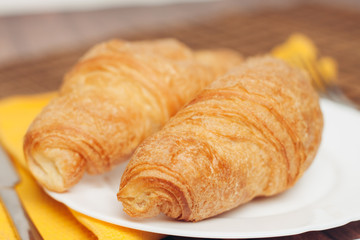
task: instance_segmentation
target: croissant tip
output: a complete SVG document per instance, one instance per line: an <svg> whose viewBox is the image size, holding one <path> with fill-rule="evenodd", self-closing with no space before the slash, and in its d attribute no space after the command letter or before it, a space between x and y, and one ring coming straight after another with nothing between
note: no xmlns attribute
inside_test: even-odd
<svg viewBox="0 0 360 240"><path fill-rule="evenodd" d="M55 164L50 161L37 161L36 159L32 159L34 160L28 162L28 166L31 172L38 182L47 189L51 191L60 192L64 192L68 189L65 185L63 177L58 172L56 169Z"/></svg>
<svg viewBox="0 0 360 240"><path fill-rule="evenodd" d="M31 154L27 154L28 166L31 172L38 182L47 189L51 191L58 192L65 192L72 186L79 181L85 169L84 168L81 157L69 150L63 149L52 148L42 151L36 151ZM63 164L66 158L66 162L70 162L69 166ZM77 166L75 172L73 166Z"/></svg>
<svg viewBox="0 0 360 240"><path fill-rule="evenodd" d="M148 192L143 192L139 191L138 193L133 192L129 192L128 188L125 185L125 188L120 189L117 195L118 200L123 203L123 209L128 215L132 217L147 218L156 216L160 214L160 210L159 203L156 199L156 196L154 196Z"/></svg>

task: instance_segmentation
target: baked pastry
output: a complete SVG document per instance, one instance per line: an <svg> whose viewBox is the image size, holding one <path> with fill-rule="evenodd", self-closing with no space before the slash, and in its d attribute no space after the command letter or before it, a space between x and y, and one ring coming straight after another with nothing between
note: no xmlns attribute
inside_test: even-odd
<svg viewBox="0 0 360 240"><path fill-rule="evenodd" d="M153 217L161 212L172 218L188 221L199 221L227 211L247 202L258 196L269 196L280 193L293 186L313 161L320 143L323 125L323 120L317 94L312 87L308 75L300 69L292 68L283 61L267 56L250 58L238 68L213 82L172 118L161 130L149 137L136 149L122 177L117 199L122 202L124 211L132 217Z"/></svg>
<svg viewBox="0 0 360 240"><path fill-rule="evenodd" d="M190 100L203 88L221 74L242 61L241 57L235 52L228 50L215 50L193 51L183 44L173 39L159 39L161 40L130 42L114 40L99 44L88 51L65 77L58 96L48 105L34 121L28 130L24 142L24 151L29 168L39 183L50 190L60 192L65 191L80 180L85 171L91 174L99 174L109 170L115 165L128 158L143 139L157 130L186 103Z"/></svg>

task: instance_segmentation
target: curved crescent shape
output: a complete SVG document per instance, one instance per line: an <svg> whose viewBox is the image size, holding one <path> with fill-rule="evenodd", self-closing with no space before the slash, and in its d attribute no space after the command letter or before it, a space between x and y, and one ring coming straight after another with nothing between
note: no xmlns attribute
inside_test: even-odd
<svg viewBox="0 0 360 240"><path fill-rule="evenodd" d="M199 95L180 111L158 132L146 139L137 149L133 155L122 178L117 198L123 203L124 211L133 217L152 217L162 212L170 217L187 221L197 221L217 215L247 202L258 196L269 196L280 193L293 186L313 161L320 143L323 125L323 120L317 94L312 87L309 77L300 70L291 67L279 60L266 56L249 59L237 69L232 71L215 81L203 90Z"/></svg>
<svg viewBox="0 0 360 240"><path fill-rule="evenodd" d="M88 51L79 61L66 76L59 92L59 96L50 103L35 120L30 127L25 137L24 150L29 167L38 182L50 190L60 192L65 191L78 182L86 171L91 174L101 174L129 157L141 141L164 125L166 121L208 84L232 67L241 62L242 58L236 53L229 50L213 50L193 51L178 41L171 39L161 39L161 40L130 42L114 40L99 44Z"/></svg>

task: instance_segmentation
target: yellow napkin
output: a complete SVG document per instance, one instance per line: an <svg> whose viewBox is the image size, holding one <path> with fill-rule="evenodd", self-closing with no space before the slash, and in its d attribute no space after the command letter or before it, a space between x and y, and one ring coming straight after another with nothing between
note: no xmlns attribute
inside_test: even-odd
<svg viewBox="0 0 360 240"><path fill-rule="evenodd" d="M16 190L28 214L44 239L57 240L70 239L83 240L100 239L98 240L125 239L135 240L140 239L159 239L163 237L162 235L134 230L118 226L98 220L69 209L64 205L50 198L38 185L27 169L22 149L22 143L23 137L28 127L34 118L51 99L56 96L56 92L30 96L18 96L0 100L0 142L10 155L14 162L21 177L21 182L17 185ZM8 216L0 200L0 239L5 239L12 240L18 238Z"/></svg>

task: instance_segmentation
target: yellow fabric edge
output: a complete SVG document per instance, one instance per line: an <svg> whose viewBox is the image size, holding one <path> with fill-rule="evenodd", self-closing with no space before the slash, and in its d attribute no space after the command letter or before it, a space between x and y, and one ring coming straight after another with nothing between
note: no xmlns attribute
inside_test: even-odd
<svg viewBox="0 0 360 240"><path fill-rule="evenodd" d="M165 236L159 234L148 232L135 230L124 227L119 226L104 222L90 217L78 212L71 210L74 216L85 226L89 229L97 236L99 240L113 239L124 240L137 240L144 239L155 240L163 238Z"/></svg>

